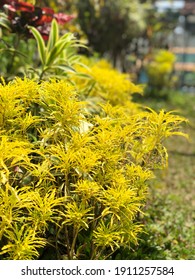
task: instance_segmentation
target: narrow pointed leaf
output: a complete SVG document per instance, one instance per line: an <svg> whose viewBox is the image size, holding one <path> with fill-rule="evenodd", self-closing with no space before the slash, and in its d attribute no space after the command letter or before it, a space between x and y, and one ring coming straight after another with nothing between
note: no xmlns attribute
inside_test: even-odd
<svg viewBox="0 0 195 280"><path fill-rule="evenodd" d="M51 50L54 46L58 40L59 36L59 30L58 25L56 20L54 19L52 22L51 29L48 41L47 48L48 52L51 51Z"/></svg>
<svg viewBox="0 0 195 280"><path fill-rule="evenodd" d="M75 36L71 33L67 33L65 34L60 38L63 40L69 41L74 40L75 42Z"/></svg>
<svg viewBox="0 0 195 280"><path fill-rule="evenodd" d="M24 57L27 58L27 57L28 56L23 53L12 48L3 48L5 49L0 49L0 52L6 52L15 53L16 54Z"/></svg>
<svg viewBox="0 0 195 280"><path fill-rule="evenodd" d="M0 23L0 27L2 27L10 31L11 31L11 30L10 26L6 20L2 20L1 18Z"/></svg>
<svg viewBox="0 0 195 280"><path fill-rule="evenodd" d="M46 57L46 48L45 43L40 33L37 29L33 27L29 27L29 28L34 36L37 42L39 55L41 60L42 64L45 65Z"/></svg>
<svg viewBox="0 0 195 280"><path fill-rule="evenodd" d="M46 61L46 65L49 66L53 63L55 59L59 57L59 56L63 51L65 48L67 44L68 43L64 40L59 40L52 49L50 53L48 55Z"/></svg>
<svg viewBox="0 0 195 280"><path fill-rule="evenodd" d="M67 65L61 65L63 64L59 65L55 65L50 68L55 69L63 70L66 74L66 72L76 73L75 69Z"/></svg>

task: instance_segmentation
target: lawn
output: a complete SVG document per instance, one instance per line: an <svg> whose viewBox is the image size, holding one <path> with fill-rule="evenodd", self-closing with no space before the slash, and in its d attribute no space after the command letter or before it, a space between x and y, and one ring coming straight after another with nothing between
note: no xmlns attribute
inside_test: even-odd
<svg viewBox="0 0 195 280"><path fill-rule="evenodd" d="M142 98L141 102L157 110L163 108L167 110L177 110L183 116L189 119L189 123L182 130L189 134L189 141L182 137L174 137L168 140L166 144L169 155L169 165L167 169L156 173L156 177L150 187L146 209L147 216L143 218L146 233L141 236L141 240L139 246L134 248L134 254L124 254L125 258L140 259L184 259L186 260L195 259L195 96L187 94L178 93L174 93L167 101L162 101L146 99Z"/></svg>

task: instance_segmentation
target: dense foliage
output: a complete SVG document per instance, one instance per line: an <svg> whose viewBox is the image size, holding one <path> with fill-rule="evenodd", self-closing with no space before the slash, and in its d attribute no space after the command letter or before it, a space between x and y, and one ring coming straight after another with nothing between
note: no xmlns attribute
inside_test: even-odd
<svg viewBox="0 0 195 280"><path fill-rule="evenodd" d="M14 259L28 259L48 257L47 250L53 246L51 258L86 259L100 259L109 258L117 248L128 247L138 242L137 236L142 230L142 225L138 223L137 216L145 202L147 191L147 181L153 177L153 169L161 168L167 164L167 155L166 150L162 143L164 139L172 135L184 135L177 130L180 124L185 119L163 111L158 114L150 109L142 110L131 101L131 94L142 90L127 80L125 76L119 73L104 62L95 65L91 66L91 78L82 78L79 83L77 75L73 80L74 86L67 80L51 80L38 84L34 81L27 79L17 79L7 85L2 82L0 89L1 105L0 123L1 129L0 141L1 187L0 199L1 233L1 254L3 258ZM123 84L123 88L117 84ZM93 89L89 90L93 83Z"/></svg>
<svg viewBox="0 0 195 280"><path fill-rule="evenodd" d="M88 59L77 54L77 48L83 45L70 33L60 34L57 22L59 18L54 11L48 8L36 8L35 3L5 0L0 7L8 8L6 14L4 10L0 23L2 35L0 52L11 55L1 57L3 64L0 88L0 251L1 259L12 259L16 260L37 259L112 259L115 250L129 248L138 244L138 239L143 230L139 217L147 198L148 183L154 176L153 171L167 166L168 155L164 143L165 138L175 135L187 136L179 131L181 123L187 120L163 109L158 114L153 110L134 103L132 99L132 93L142 93L143 89L130 81L129 75L120 73L104 60ZM52 23L46 37L38 27L44 23ZM24 32L13 28L25 17L24 26L19 25ZM32 45L25 44L29 34L35 39ZM40 11L37 21L30 17ZM33 49L34 56L29 59L28 50L31 55ZM26 23L30 19L31 27ZM10 40L9 32L13 32Z"/></svg>

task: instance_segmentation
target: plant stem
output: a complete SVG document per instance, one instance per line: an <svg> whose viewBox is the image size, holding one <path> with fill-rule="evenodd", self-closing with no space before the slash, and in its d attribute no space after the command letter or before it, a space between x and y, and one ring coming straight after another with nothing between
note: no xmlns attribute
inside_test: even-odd
<svg viewBox="0 0 195 280"><path fill-rule="evenodd" d="M69 239L67 226L65 226L65 234L67 245L67 251L68 259L71 260L70 249L70 244Z"/></svg>
<svg viewBox="0 0 195 280"><path fill-rule="evenodd" d="M73 241L71 247L70 255L71 259L73 259L75 248L77 238L79 230L79 228L77 228L72 232L74 232L74 236Z"/></svg>
<svg viewBox="0 0 195 280"><path fill-rule="evenodd" d="M14 60L15 60L16 52L14 51L12 56L11 59L10 63L8 63L7 68L7 73L10 74L10 72L13 68ZM20 37L17 33L16 35L16 38L13 43L14 50L17 50L20 42Z"/></svg>
<svg viewBox="0 0 195 280"><path fill-rule="evenodd" d="M108 258L116 252L119 248L116 248L116 249L104 257L104 260L108 259Z"/></svg>

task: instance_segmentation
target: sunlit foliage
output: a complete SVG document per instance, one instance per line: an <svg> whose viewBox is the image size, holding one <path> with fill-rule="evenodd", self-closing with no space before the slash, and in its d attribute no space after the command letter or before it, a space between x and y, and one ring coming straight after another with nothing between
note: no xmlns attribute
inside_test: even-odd
<svg viewBox="0 0 195 280"><path fill-rule="evenodd" d="M52 246L54 254L51 258L68 259L105 259L110 257L117 248L126 247L130 248L132 243L137 245L139 234L144 228L138 222L137 215L142 212L148 190L148 180L152 180L154 169L166 167L167 163L167 153L163 143L166 138L173 135L186 135L179 131L181 123L187 120L170 112L162 111L158 113L148 108L143 108L133 103L131 97L134 92L141 92L141 88L129 81L127 76L119 73L104 62L105 67L99 68L102 63L89 66L82 77L73 76L70 84L70 79L59 80L55 79L39 83L28 79L17 79L6 85L3 80L0 89L0 130L0 237L1 257L8 259L30 259L44 258L44 250Z"/></svg>

